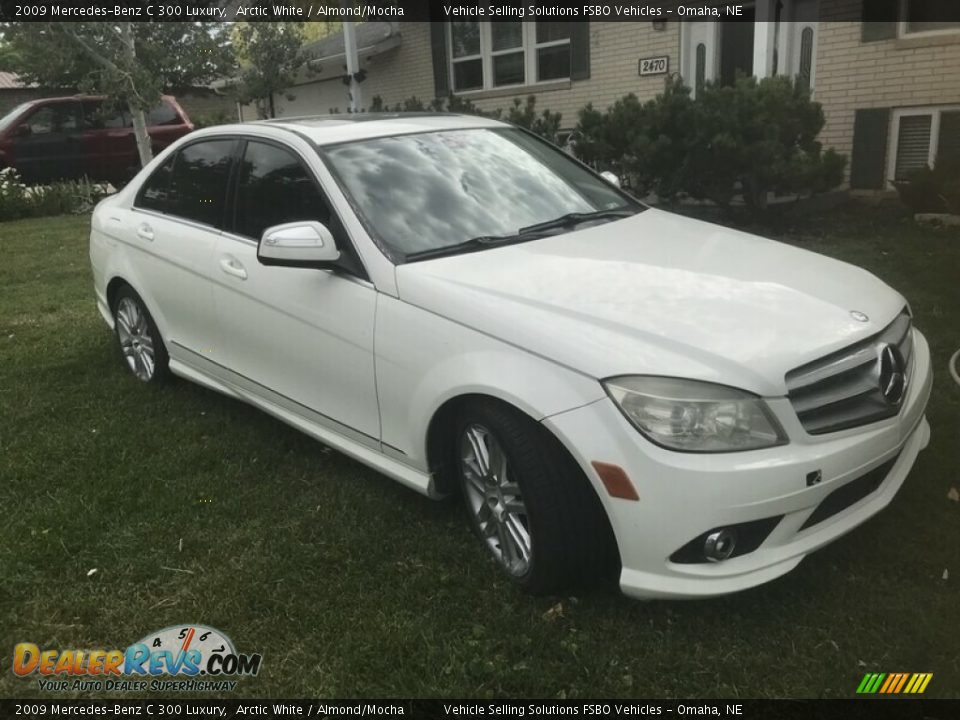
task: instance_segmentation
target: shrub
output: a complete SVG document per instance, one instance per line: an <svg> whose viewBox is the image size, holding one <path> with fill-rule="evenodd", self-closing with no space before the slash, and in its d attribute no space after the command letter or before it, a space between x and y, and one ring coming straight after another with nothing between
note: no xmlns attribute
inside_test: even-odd
<svg viewBox="0 0 960 720"><path fill-rule="evenodd" d="M62 214L81 214L90 212L99 200L107 194L105 187L85 179L77 181L66 181L40 186L28 186L22 182L16 170L12 168L0 169L0 221L4 221L29 217L39 217Z"/></svg>
<svg viewBox="0 0 960 720"><path fill-rule="evenodd" d="M203 114L196 116L191 116L191 120L196 129L232 123L237 121L234 115L223 109L207 114Z"/></svg>
<svg viewBox="0 0 960 720"><path fill-rule="evenodd" d="M960 157L939 161L934 168L924 167L911 173L905 180L894 183L901 200L912 213L938 213L947 212L960 214Z"/></svg>
<svg viewBox="0 0 960 720"><path fill-rule="evenodd" d="M443 98L435 98L427 104L415 95L391 106L387 105L380 95L375 95L370 101L369 112L415 112L422 111L447 112L482 116L502 119L528 129L554 143L558 143L562 115L545 109L538 114L536 110L536 96L528 96L524 103L517 97L506 113L500 108L490 111L483 111L469 99L454 95Z"/></svg>
<svg viewBox="0 0 960 720"><path fill-rule="evenodd" d="M527 129L552 143L557 144L559 140L559 133L562 119L562 115L545 109L538 115L536 111L536 97L531 95L526 98L525 104L519 98L515 98L511 107L502 116L500 110L496 111L498 117Z"/></svg>
<svg viewBox="0 0 960 720"><path fill-rule="evenodd" d="M732 87L708 82L694 100L679 80L668 80L663 93L642 105L633 94L623 97L602 113L589 105L580 112L576 135L576 151L581 158L601 169L614 169L640 192L653 191L667 203L681 195L709 199L726 208L738 193L750 208L764 208L769 193L804 193L823 192L842 183L846 158L832 151L823 153L816 138L825 121L820 105L811 101L807 89L782 76L760 80L740 77Z"/></svg>

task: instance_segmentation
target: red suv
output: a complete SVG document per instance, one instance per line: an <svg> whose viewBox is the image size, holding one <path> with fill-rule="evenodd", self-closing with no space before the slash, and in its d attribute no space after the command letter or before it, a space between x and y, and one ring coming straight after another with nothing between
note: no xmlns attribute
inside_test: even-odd
<svg viewBox="0 0 960 720"><path fill-rule="evenodd" d="M139 170L140 165L130 114L126 109L119 109L105 97L74 96L69 97L37 99L16 107L0 120L0 167L14 167L27 183L40 183L63 179L74 179L86 176L94 180L109 181L116 185L123 184ZM160 104L145 115L154 153L195 129L185 113L173 97L163 96Z"/></svg>

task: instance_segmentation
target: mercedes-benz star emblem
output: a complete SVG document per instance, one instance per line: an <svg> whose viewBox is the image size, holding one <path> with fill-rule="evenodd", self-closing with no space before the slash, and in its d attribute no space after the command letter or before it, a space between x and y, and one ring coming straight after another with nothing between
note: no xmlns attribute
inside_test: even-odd
<svg viewBox="0 0 960 720"><path fill-rule="evenodd" d="M869 321L869 317L864 313L856 310L851 310L850 314L853 319L859 322L865 323Z"/></svg>
<svg viewBox="0 0 960 720"><path fill-rule="evenodd" d="M897 347L886 343L879 349L879 388L885 400L892 405L898 405L903 398L906 383L905 368L903 357Z"/></svg>

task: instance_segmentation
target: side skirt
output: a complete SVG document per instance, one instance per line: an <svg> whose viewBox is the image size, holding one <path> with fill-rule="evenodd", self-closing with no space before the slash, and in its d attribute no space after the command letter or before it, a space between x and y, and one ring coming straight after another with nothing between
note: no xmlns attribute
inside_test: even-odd
<svg viewBox="0 0 960 720"><path fill-rule="evenodd" d="M261 385L171 341L169 345L171 352L169 367L174 374L233 398L246 402L336 450L433 499L444 497L435 488L432 475L382 454L379 440L369 437L305 407Z"/></svg>

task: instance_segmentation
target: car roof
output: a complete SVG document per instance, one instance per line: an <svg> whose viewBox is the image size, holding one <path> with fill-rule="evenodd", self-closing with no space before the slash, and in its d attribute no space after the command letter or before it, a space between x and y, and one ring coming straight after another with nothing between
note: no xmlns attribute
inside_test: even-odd
<svg viewBox="0 0 960 720"><path fill-rule="evenodd" d="M85 101L105 101L111 99L107 95L97 95L75 94L75 95L34 98L21 104L25 107L32 107L38 105L55 103ZM164 94L160 98L165 101L175 101L175 97Z"/></svg>
<svg viewBox="0 0 960 720"><path fill-rule="evenodd" d="M306 136L315 144L325 145L356 140L443 130L490 127L508 127L506 123L480 116L445 113L357 113L353 114L308 116L259 121L228 126L231 131L253 126L267 127L293 131ZM228 129L223 127L211 129Z"/></svg>

